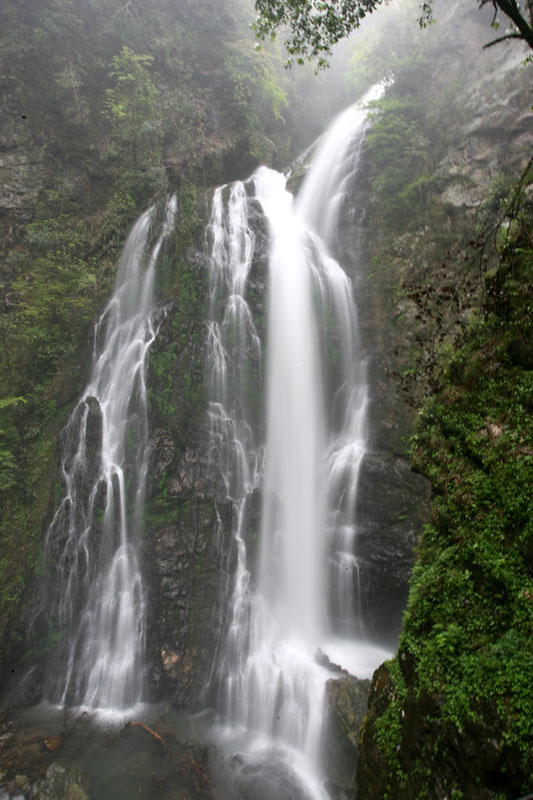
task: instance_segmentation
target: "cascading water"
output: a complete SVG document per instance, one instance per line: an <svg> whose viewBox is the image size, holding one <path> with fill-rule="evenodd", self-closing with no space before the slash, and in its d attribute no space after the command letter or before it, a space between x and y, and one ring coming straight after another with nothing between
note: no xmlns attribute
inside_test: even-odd
<svg viewBox="0 0 533 800"><path fill-rule="evenodd" d="M102 714L122 716L144 698L145 595L138 550L148 464L147 397L145 379L147 353L155 337L153 293L155 267L163 240L173 228L177 200L173 196L168 202L156 243L150 246L154 209L147 211L138 219L128 237L120 261L114 293L96 325L92 374L88 386L74 410L65 431L61 472L66 491L46 535L46 556L60 585L60 597L56 615L61 641L49 667L45 690L49 701L64 707L84 707Z"/></svg>
<svg viewBox="0 0 533 800"><path fill-rule="evenodd" d="M342 202L357 173L368 117L361 107L351 108L338 118L320 144L295 204L286 189L284 176L263 167L245 184L237 183L216 192L211 217L211 319L210 324L212 446L233 505L237 563L230 607L230 621L218 663L218 704L227 723L227 735L258 768L260 763L269 782L268 765L277 762L276 776L290 763L293 771L291 796L326 797L320 765L321 738L326 711L326 681L333 675L324 662L324 654L359 677L367 677L387 653L365 642L357 576L355 506L359 466L366 447L367 369L360 354L356 315L351 282L334 258L338 218ZM254 236L247 218L258 203L269 223L270 239L266 387L266 438L263 458L261 429L248 413L250 365L260 362L260 345L250 308L253 292L248 282L254 255ZM256 487L262 490L261 542L257 569L250 558L250 517L246 510ZM367 102L382 94L378 86L362 99Z"/></svg>
<svg viewBox="0 0 533 800"><path fill-rule="evenodd" d="M235 665L246 655L249 624L250 575L248 568L244 531L249 526L253 494L260 484L263 467L263 447L256 445L257 414L250 403L248 388L252 385L260 386L262 361L261 344L245 294L254 250L254 235L248 224L248 202L244 184L238 182L229 187L222 187L215 191L208 231L211 242L210 275L210 320L208 324L208 341L210 392L211 461L223 478L226 493L233 506L233 532L237 550L237 560L227 636L220 657L220 664L213 665L218 672L227 676L229 683L224 703L230 716L235 694L229 677Z"/></svg>

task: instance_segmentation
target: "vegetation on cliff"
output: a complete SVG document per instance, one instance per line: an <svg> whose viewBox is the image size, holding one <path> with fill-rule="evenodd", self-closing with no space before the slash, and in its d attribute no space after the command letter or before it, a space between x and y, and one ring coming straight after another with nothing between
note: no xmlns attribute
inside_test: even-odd
<svg viewBox="0 0 533 800"><path fill-rule="evenodd" d="M358 767L358 798L517 798L533 786L533 735L530 685L533 612L531 545L532 376L531 321L533 250L530 163L517 184L517 173L530 151L516 112L513 130L497 99L503 85L525 109L528 97L523 74L514 71L512 84L497 65L489 82L491 97L477 93L474 111L456 77L469 63L459 39L456 62L435 77L445 49L431 62L423 47L412 56L396 60L397 80L380 108L368 141L374 191L371 279L381 297L376 314L393 318L382 338L383 368L401 384L406 401L418 411L412 452L414 467L430 478L433 489L433 515L418 546L398 655L375 673L360 744ZM494 125L463 119L462 113L486 114ZM436 79L443 102L439 110L429 89ZM482 174L483 153L490 153L492 167ZM518 144L507 152L501 148L506 139Z"/></svg>
<svg viewBox="0 0 533 800"><path fill-rule="evenodd" d="M533 630L533 535L530 512L533 426L531 400L533 358L531 319L533 255L531 185L531 170L506 202L495 233L498 257L485 272L481 307L471 314L464 332L452 348L444 348L431 381L434 394L421 406L414 443L414 465L431 478L434 494L432 519L419 545L398 656L376 673L371 692L370 713L362 733L359 782L361 797L438 797L444 792L455 798L515 798L533 786L533 713L529 677L532 671L531 637ZM474 245L486 245L486 232Z"/></svg>

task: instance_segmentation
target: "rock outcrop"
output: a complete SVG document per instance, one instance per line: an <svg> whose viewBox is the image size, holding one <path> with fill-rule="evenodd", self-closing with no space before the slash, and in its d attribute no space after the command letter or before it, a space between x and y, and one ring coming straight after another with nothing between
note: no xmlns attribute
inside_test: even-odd
<svg viewBox="0 0 533 800"><path fill-rule="evenodd" d="M356 794L356 772L359 744L359 733L367 707L370 681L358 679L349 675L343 676L329 680L326 685L329 715L325 736L325 760L328 779L328 790L334 800L352 800Z"/></svg>

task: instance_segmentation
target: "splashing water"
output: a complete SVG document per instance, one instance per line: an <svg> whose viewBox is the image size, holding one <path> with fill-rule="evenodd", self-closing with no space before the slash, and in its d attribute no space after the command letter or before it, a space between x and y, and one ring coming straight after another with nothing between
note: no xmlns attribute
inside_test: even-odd
<svg viewBox="0 0 533 800"><path fill-rule="evenodd" d="M48 700L63 707L86 708L106 718L122 718L143 699L144 683L145 611L146 599L138 552L148 465L147 399L145 378L147 353L155 337L153 294L155 269L162 243L173 227L177 200L173 196L168 202L156 243L150 246L154 209L147 211L136 222L127 239L121 257L114 292L95 328L92 376L72 415L63 435L64 442L61 472L65 493L46 535L46 556L61 587L57 618L61 642L49 666L45 689Z"/></svg>

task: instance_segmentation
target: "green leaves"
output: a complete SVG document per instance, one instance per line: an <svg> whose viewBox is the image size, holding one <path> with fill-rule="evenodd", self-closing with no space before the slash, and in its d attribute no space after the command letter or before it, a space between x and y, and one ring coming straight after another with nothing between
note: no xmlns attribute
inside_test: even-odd
<svg viewBox="0 0 533 800"><path fill-rule="evenodd" d="M13 428L13 413L18 408L26 404L26 399L22 397L8 396L0 399L0 494L6 493L15 486L17 480L16 469L17 466L14 451L15 440Z"/></svg>
<svg viewBox="0 0 533 800"><path fill-rule="evenodd" d="M157 101L157 91L150 72L154 59L152 55L135 53L130 47L124 45L119 53L112 58L112 68L109 74L115 81L115 86L106 90L106 102L104 112L112 124L112 134L119 147L131 155L134 163L143 162L152 158L160 146L161 122Z"/></svg>
<svg viewBox="0 0 533 800"><path fill-rule="evenodd" d="M289 64L294 56L300 64L303 59L318 59L317 64L319 68L327 67L327 59L333 46L359 26L364 17L376 9L384 0L293 0L289 3L284 0L256 0L255 5L258 15L254 24L254 29L258 37L263 40L274 37L278 29L287 26L288 30L283 30L283 42L290 57Z"/></svg>
<svg viewBox="0 0 533 800"><path fill-rule="evenodd" d="M468 245L479 275L486 269L484 293L478 277L476 293L451 278L451 266L441 265L441 285L428 283L438 269L424 282L407 286L407 293L429 329L449 303L465 316L475 299L479 304L451 346L434 348L430 394L420 409L414 445L414 467L431 479L433 490L432 520L424 531L412 577L398 656L389 667L395 689L375 722L375 739L389 763L389 775L400 782L409 761L409 787L416 797L429 797L438 774L449 797L458 796L467 787L468 761L462 750L491 752L491 764L473 777L497 797L501 787L513 787L513 797L530 789L533 772L533 697L530 678L533 671L533 527L531 515L533 436L533 362L528 348L532 283L531 173L527 169L521 181L511 188L498 182L482 234ZM425 740L415 741L416 731L422 732Z"/></svg>

